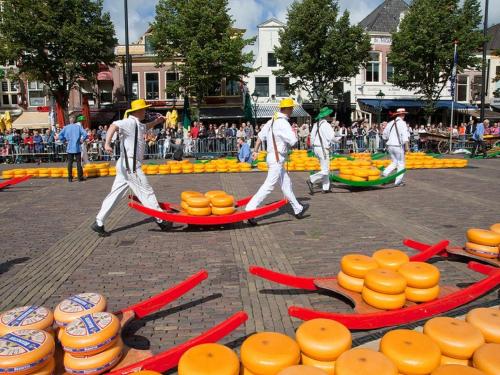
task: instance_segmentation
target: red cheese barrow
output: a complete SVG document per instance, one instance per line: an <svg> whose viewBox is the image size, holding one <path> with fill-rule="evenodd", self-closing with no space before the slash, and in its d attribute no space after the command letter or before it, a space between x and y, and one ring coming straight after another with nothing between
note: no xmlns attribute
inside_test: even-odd
<svg viewBox="0 0 500 375"><path fill-rule="evenodd" d="M132 197L133 199L129 204L130 207L144 214L166 221L191 225L208 226L226 225L241 222L261 216L265 215L278 209L287 204L287 200L284 199L261 207L251 211L238 211L229 215L217 216L213 215L209 216L193 216L185 214L183 210L177 205L167 202L161 202L160 207L165 211L160 211L148 208L139 203L136 197ZM247 197L236 202L235 207L240 208L248 204L252 197Z"/></svg>
<svg viewBox="0 0 500 375"><path fill-rule="evenodd" d="M26 176L22 177L18 177L7 180L0 183L0 190L1 190L7 187L16 185L17 184L21 183L30 179L33 176Z"/></svg>
<svg viewBox="0 0 500 375"><path fill-rule="evenodd" d="M197 337L177 346L167 350L160 354L154 355L148 350L141 350L125 347L123 357L119 364L110 371L109 374L116 375L124 375L143 370L148 370L160 372L165 372L176 367L182 354L192 347L198 345L205 343L213 343L223 338L233 331L246 321L248 317L245 312L238 312L227 320L214 327ZM208 277L207 271L202 270L179 284L149 299L114 313L120 318L122 329L133 320L142 318L156 312L168 304L174 301L188 292Z"/></svg>
<svg viewBox="0 0 500 375"><path fill-rule="evenodd" d="M350 300L354 305L355 313L346 314L318 311L295 306L291 306L288 311L289 315L304 320L309 320L319 318L323 318L335 320L343 324L350 329L366 330L406 324L424 319L434 315L443 313L473 301L500 285L500 269L470 261L468 268L488 276L469 287L462 289L452 286L442 286L440 296L434 301L418 304L408 301L402 309L388 311L375 309L364 302L360 293L348 291L340 286L335 277L314 278L310 277L298 277L280 274L272 271L257 267L250 267L250 273L284 285L307 290L327 290L340 295ZM449 245L449 241L442 241L427 248L409 259L413 261L425 261L442 252Z"/></svg>

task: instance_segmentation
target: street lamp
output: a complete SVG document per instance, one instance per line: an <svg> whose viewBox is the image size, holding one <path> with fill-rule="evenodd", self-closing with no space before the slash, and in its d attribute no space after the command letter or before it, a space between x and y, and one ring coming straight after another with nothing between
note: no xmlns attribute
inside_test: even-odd
<svg viewBox="0 0 500 375"><path fill-rule="evenodd" d="M257 110L258 106L257 102L260 96L258 92L255 90L251 96L254 104L253 108L254 110L254 124L255 130L257 127Z"/></svg>
<svg viewBox="0 0 500 375"><path fill-rule="evenodd" d="M376 96L378 100L378 122L379 126L381 122L381 118L382 108L381 103L385 95L380 89L379 92Z"/></svg>

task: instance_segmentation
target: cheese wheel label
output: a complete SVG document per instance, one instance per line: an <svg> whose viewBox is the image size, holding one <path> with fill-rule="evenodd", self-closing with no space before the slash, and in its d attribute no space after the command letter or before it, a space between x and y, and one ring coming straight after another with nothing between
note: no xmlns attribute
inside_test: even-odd
<svg viewBox="0 0 500 375"><path fill-rule="evenodd" d="M71 336L84 336L89 335L100 332L111 324L112 320L111 314L107 313L96 313L83 316L69 324L66 329L66 333Z"/></svg>
<svg viewBox="0 0 500 375"><path fill-rule="evenodd" d="M83 369L74 369L67 367L65 367L66 372L77 375L85 375L101 373L106 371L112 368L117 365L120 360L122 356L121 352L118 356L108 363L105 364L101 366L95 368Z"/></svg>
<svg viewBox="0 0 500 375"><path fill-rule="evenodd" d="M37 349L46 341L47 337L43 332L32 330L26 330L24 331L19 331L14 333L10 333L1 337L0 338L0 356L16 356L30 352L31 352Z"/></svg>
<svg viewBox="0 0 500 375"><path fill-rule="evenodd" d="M33 306L23 307L13 309L8 311L1 315L0 322L6 326L15 327L20 327L35 324L47 318L50 312L44 307Z"/></svg>
<svg viewBox="0 0 500 375"><path fill-rule="evenodd" d="M59 306L60 310L66 313L75 313L84 311L92 308L99 303L102 297L98 294L92 293L84 293L77 295L73 296L61 302Z"/></svg>

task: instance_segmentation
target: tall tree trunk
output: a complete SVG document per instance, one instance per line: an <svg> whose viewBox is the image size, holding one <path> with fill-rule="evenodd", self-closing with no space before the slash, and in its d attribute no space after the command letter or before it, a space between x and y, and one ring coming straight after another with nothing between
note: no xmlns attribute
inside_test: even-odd
<svg viewBox="0 0 500 375"><path fill-rule="evenodd" d="M53 91L52 94L53 95L57 105L57 108L63 113L59 114L58 112L58 118L57 118L59 125L60 129L61 128L67 123L68 113L68 106L69 96L67 91L65 90L56 90L58 91Z"/></svg>

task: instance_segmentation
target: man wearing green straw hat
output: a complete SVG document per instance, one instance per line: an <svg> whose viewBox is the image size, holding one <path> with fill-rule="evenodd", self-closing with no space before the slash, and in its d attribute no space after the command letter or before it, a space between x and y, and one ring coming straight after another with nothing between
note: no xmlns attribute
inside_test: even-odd
<svg viewBox="0 0 500 375"><path fill-rule="evenodd" d="M314 125L310 134L312 147L315 154L320 159L321 170L317 173L309 177L306 181L312 196L314 193L314 184L322 183L322 193L330 193L330 187L329 171L330 161L330 147L335 139L335 134L331 125L327 120L333 112L333 110L327 107L323 107L316 118L317 121Z"/></svg>

